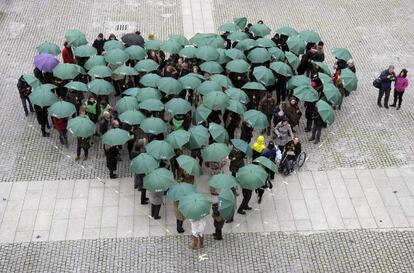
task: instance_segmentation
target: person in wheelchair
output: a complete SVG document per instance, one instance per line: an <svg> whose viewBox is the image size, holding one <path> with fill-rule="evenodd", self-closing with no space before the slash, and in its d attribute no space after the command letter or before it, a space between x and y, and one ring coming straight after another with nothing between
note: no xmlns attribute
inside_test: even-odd
<svg viewBox="0 0 414 273"><path fill-rule="evenodd" d="M300 137L295 136L292 140L287 143L284 148L278 171L282 174L287 175L294 170L293 169L298 158L301 153L301 144L299 138Z"/></svg>

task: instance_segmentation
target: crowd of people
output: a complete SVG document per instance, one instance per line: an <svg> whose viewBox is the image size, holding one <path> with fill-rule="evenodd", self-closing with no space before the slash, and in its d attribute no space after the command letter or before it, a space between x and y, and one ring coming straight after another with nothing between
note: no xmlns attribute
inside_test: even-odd
<svg viewBox="0 0 414 273"><path fill-rule="evenodd" d="M174 156L156 158L160 168L168 169L178 183L194 184L195 176L182 168L177 158L182 155L188 155L197 160L199 166L206 166L209 176L213 177L228 172L224 168L228 165L228 170L238 182L240 170L251 162L259 165L268 175L256 189L240 186L243 199L237 210L241 215L252 209L249 204L253 191L257 193L260 204L266 188L272 188L276 170L286 175L293 171L294 163L303 150L300 139L309 131L309 141L320 143L322 130L330 123L318 109L317 102L322 101L339 110L343 99L352 91L345 88L341 73L345 68L355 72L355 66L350 58L337 58L333 76L324 66L324 43L319 39L310 41L295 33L277 31L271 39L267 39L259 32L266 27L262 22L241 26L235 20L234 27L239 29L222 31L221 35L202 36L188 41L183 37L170 39L174 45L179 44L180 50L171 50L165 45L148 47L157 42L153 33L145 40L139 32L133 33L136 43L130 44L111 34L106 41L104 34L99 34L91 46L96 49L94 56L76 56L76 49L80 45L66 40L61 51L63 64L76 64L81 68L78 74L71 79L62 79L52 70L45 71L35 63L34 71L35 81L30 81L22 74L17 85L25 114L35 112L43 137L49 137L51 126L58 132L60 142L68 148L68 123L75 117L86 118L93 122L98 130L88 137L77 135L76 160L87 160L89 147L100 142L93 140L116 128L126 130L130 136L125 145L131 161L143 154L149 154L147 148L152 142L163 141L171 143L168 137L171 133L182 130L193 133L192 128L207 127L205 142L198 145L188 145L174 146ZM91 71L90 60L101 55L107 57L112 49L105 46L112 41L122 42L125 51L130 47L138 46L145 49L146 55L139 58L130 58L120 63L110 62L103 64L111 69L112 74L102 76L81 72ZM51 83L50 91L55 94L59 101L65 101L74 105L76 110L71 116L59 117L50 112L49 105L38 105L30 101L30 94L37 92L36 80L43 86ZM141 205L151 203L151 217L156 220L161 218L160 209L168 190L150 191L145 187L147 173L134 173L134 187L141 192ZM125 109L118 108L118 102L125 97L137 97L137 106L125 110L139 112L143 119L160 119L168 125L166 130L155 133L141 127L142 121L133 123L122 118ZM103 147L110 178L117 178L116 171L123 145L111 145L104 142ZM113 86L114 94L104 94L67 86L74 82L88 84L97 79L105 80ZM215 230L214 238L221 241L223 224L233 222L233 217L222 217L219 203L214 203L212 207ZM230 152L218 160L209 160L204 157L203 148L216 143L223 143L230 147ZM205 219L190 219L193 237L192 248L202 248ZM136 73L116 73L116 69L122 67L136 68L141 59L153 61L156 65L155 70L143 71L137 69ZM175 99L186 100L191 106L189 110L176 113L167 109L167 103ZM183 223L186 218L180 207L180 201L175 199L174 204L177 221L177 233L184 233ZM326 84L334 85L340 93L340 101L335 103L323 92ZM250 110L255 110L263 113L265 125L260 126L243 114ZM172 79L171 83L181 82L179 90L168 92L173 85L162 88L156 85L164 78ZM138 99L142 96L161 103L162 107L157 110L141 106L145 99ZM230 69L229 62L240 60L248 64L247 70ZM393 106L401 106L403 83L398 85ZM220 87L211 92L199 89L187 80L206 87L208 82ZM212 93L223 93L228 95L228 101L217 95L217 100L209 104L206 97ZM305 99L295 95L296 89L304 85L312 94L305 93ZM277 170L258 162L263 157L274 163L280 162ZM262 62L253 58L255 48L265 51ZM206 50L192 55L182 53L182 49L195 48ZM218 125L225 130L220 137L212 133L212 125ZM293 39L301 39L304 49L293 50ZM157 79L153 85L143 80L147 74L155 74ZM303 113L306 120L304 133L299 126ZM387 76L393 73L390 69L380 77L385 81L392 80ZM384 85L381 91L388 101L389 87ZM211 195L217 195L221 192L219 188L210 187ZM235 196L239 194L237 185L229 187ZM399 77L406 77L407 71L402 71ZM284 69L273 68L273 62ZM263 78L256 72L263 69ZM306 99L315 92L316 98ZM212 47L217 49L207 56ZM295 83L300 79L306 83Z"/></svg>

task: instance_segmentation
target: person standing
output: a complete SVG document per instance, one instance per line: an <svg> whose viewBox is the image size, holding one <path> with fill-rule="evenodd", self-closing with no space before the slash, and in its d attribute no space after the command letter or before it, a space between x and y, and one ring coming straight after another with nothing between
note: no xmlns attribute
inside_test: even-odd
<svg viewBox="0 0 414 273"><path fill-rule="evenodd" d="M273 111L276 105L276 100L275 100L270 92L268 92L259 103L259 111L260 111L264 114L265 114L268 120L269 125L266 129L266 134L269 135L270 133L270 123L271 125Z"/></svg>
<svg viewBox="0 0 414 273"><path fill-rule="evenodd" d="M178 208L179 206L179 201L174 201L174 210L176 218L176 228L178 233L180 234L185 232L184 227L183 229L183 224L185 219L184 215L180 212Z"/></svg>
<svg viewBox="0 0 414 273"><path fill-rule="evenodd" d="M57 118L52 116L52 123L55 129L58 131L59 135L59 139L61 144L66 146L67 148L68 146L67 130L68 118Z"/></svg>
<svg viewBox="0 0 414 273"><path fill-rule="evenodd" d="M242 188L242 194L243 198L241 203L237 211L240 214L244 215L246 214L245 210L251 210L252 208L248 206L248 204L251 198L252 194L252 190L248 189Z"/></svg>
<svg viewBox="0 0 414 273"><path fill-rule="evenodd" d="M224 225L224 219L220 214L219 210L218 209L218 203L214 203L212 206L212 212L213 210L212 217L214 221L215 233L213 233L213 236L215 240L222 240L222 229Z"/></svg>
<svg viewBox="0 0 414 273"><path fill-rule="evenodd" d="M299 124L299 121L302 114L299 108L296 98L295 99L294 97L290 99L287 108L288 116L289 120L289 124L290 124L292 128L292 132L295 133L294 129L293 128Z"/></svg>
<svg viewBox="0 0 414 273"><path fill-rule="evenodd" d="M62 50L62 55L63 63L68 63L75 64L75 61L73 53L71 47L66 40L64 43L64 46Z"/></svg>
<svg viewBox="0 0 414 273"><path fill-rule="evenodd" d="M402 98L406 88L408 87L409 83L407 76L408 71L406 69L402 69L402 70L396 78L394 88L394 101L392 105L389 106L394 107L396 107L397 102L398 100L398 106L397 106L396 110L399 110L401 107L402 102Z"/></svg>
<svg viewBox="0 0 414 273"><path fill-rule="evenodd" d="M94 41L92 45L97 51L97 55L102 55L102 54L104 50L104 45L106 40L104 39L104 35L101 33L99 33L97 37Z"/></svg>
<svg viewBox="0 0 414 273"><path fill-rule="evenodd" d="M148 200L149 200L146 196L146 190L143 186L143 179L145 175L141 173L139 174L134 174L134 189L136 189L141 192L140 205L144 205L148 204ZM145 147L147 143L147 139L145 138L140 138L142 139L138 139L137 144L135 144L134 148L131 152L130 157L131 155L131 160L142 153L145 153Z"/></svg>
<svg viewBox="0 0 414 273"><path fill-rule="evenodd" d="M253 135L253 129L248 122L244 121L243 120L241 127L241 132L240 139L244 140L245 142L250 143L251 139Z"/></svg>
<svg viewBox="0 0 414 273"><path fill-rule="evenodd" d="M34 105L34 109L36 113L36 117L38 122L41 127L42 137L49 137L50 135L50 133L46 131L46 127L50 128L49 127L48 118L48 114L47 107L43 107L36 105Z"/></svg>
<svg viewBox="0 0 414 273"><path fill-rule="evenodd" d="M289 123L289 119L285 117L285 118L276 125L274 129L275 138L275 142L277 146L278 144L279 150L283 152L283 148L286 144L288 142L293 139L293 133L291 127Z"/></svg>
<svg viewBox="0 0 414 273"><path fill-rule="evenodd" d="M236 172L237 174L238 170L244 166L244 157L245 157L244 153L239 150L235 148L233 148L229 155L230 162L229 169L233 177L236 177Z"/></svg>
<svg viewBox="0 0 414 273"><path fill-rule="evenodd" d="M154 220L158 220L161 219L161 216L159 216L161 206L163 202L163 198L164 192L162 191L158 192L150 192L149 194L149 198L151 205L151 216Z"/></svg>
<svg viewBox="0 0 414 273"><path fill-rule="evenodd" d="M196 250L204 247L204 234L206 223L205 217L199 220L190 220L192 232L192 244L191 248L194 250Z"/></svg>
<svg viewBox="0 0 414 273"><path fill-rule="evenodd" d="M314 144L318 144L320 141L320 140L322 129L326 127L327 125L322 119L317 109L318 108L316 108L313 115L313 122L312 135L309 141L314 141Z"/></svg>
<svg viewBox="0 0 414 273"><path fill-rule="evenodd" d="M31 93L31 87L26 81L22 75L19 79L17 84L17 88L18 88L21 100L25 114L25 116L28 116L29 112L28 110L26 100L28 103L30 112L35 112L35 109L34 111L33 106L29 98L29 94Z"/></svg>
<svg viewBox="0 0 414 273"><path fill-rule="evenodd" d="M391 84L395 79L394 65L390 65L387 69L382 72L379 77L381 81L379 91L377 102L378 107L382 107L382 99L384 96L384 106L387 110L388 108L388 102L391 88Z"/></svg>
<svg viewBox="0 0 414 273"><path fill-rule="evenodd" d="M281 159L281 151L275 145L273 141L269 141L268 146L263 150L262 155L263 156L267 158L274 163L276 162L277 158ZM268 171L270 179L271 180L275 179L274 178L275 173L272 171Z"/></svg>
<svg viewBox="0 0 414 273"><path fill-rule="evenodd" d="M106 158L106 161L107 167L110 172L110 178L113 179L117 178L117 175L113 172L117 170L117 164L118 160L117 159L119 154L118 147L116 146L112 146L105 144L104 145L104 150Z"/></svg>

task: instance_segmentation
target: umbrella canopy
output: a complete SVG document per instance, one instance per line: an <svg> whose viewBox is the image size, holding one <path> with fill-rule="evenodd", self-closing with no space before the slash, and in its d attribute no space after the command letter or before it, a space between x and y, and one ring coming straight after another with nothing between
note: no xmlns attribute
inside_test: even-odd
<svg viewBox="0 0 414 273"><path fill-rule="evenodd" d="M73 51L75 56L84 57L90 57L98 54L96 48L90 45L82 45L78 47L76 47Z"/></svg>
<svg viewBox="0 0 414 273"><path fill-rule="evenodd" d="M106 62L104 56L99 55L95 55L95 56L90 57L86 62L84 66L84 67L86 70L90 70L91 68L95 66L100 65L106 66L107 63Z"/></svg>
<svg viewBox="0 0 414 273"><path fill-rule="evenodd" d="M219 35L215 33L198 33L190 39L190 42L198 46L198 47L207 46L211 46L217 48L224 48L224 44L225 42L223 38Z"/></svg>
<svg viewBox="0 0 414 273"><path fill-rule="evenodd" d="M345 48L333 48L331 51L332 53L337 59L347 61L353 58L350 52Z"/></svg>
<svg viewBox="0 0 414 273"><path fill-rule="evenodd" d="M268 175L267 173L261 166L253 164L249 164L239 169L239 170L236 175L236 177L241 187L241 188L245 189L254 190L261 187L266 184L265 183Z"/></svg>
<svg viewBox="0 0 414 273"><path fill-rule="evenodd" d="M140 125L140 128L146 133L157 135L163 133L167 130L167 127L164 121L159 118L150 117L152 118L147 118L142 121Z"/></svg>
<svg viewBox="0 0 414 273"><path fill-rule="evenodd" d="M250 26L250 31L253 32L256 37L263 37L269 35L271 33L271 29L267 26L264 24L254 24L251 28Z"/></svg>
<svg viewBox="0 0 414 273"><path fill-rule="evenodd" d="M42 71L47 72L52 72L55 67L59 64L59 62L54 56L54 55L47 53L40 53L39 55L35 56L34 61L35 66Z"/></svg>
<svg viewBox="0 0 414 273"><path fill-rule="evenodd" d="M231 72L241 73L245 73L249 71L250 65L245 61L241 59L235 59L237 60L233 60L227 63L226 68L228 70Z"/></svg>
<svg viewBox="0 0 414 273"><path fill-rule="evenodd" d="M243 117L248 124L254 128L259 129L263 129L268 127L269 125L266 115L259 111L255 110L249 110L243 114Z"/></svg>
<svg viewBox="0 0 414 273"><path fill-rule="evenodd" d="M132 67L124 65L117 67L113 72L114 74L128 76L133 76L138 75L138 72Z"/></svg>
<svg viewBox="0 0 414 273"><path fill-rule="evenodd" d="M214 61L208 61L206 62L205 62L200 65L200 69L205 72L207 72L211 74L215 74L222 73L224 70L222 66L218 63Z"/></svg>
<svg viewBox="0 0 414 273"><path fill-rule="evenodd" d="M252 162L259 163L266 168L271 171L276 172L277 172L277 167L275 163L273 162L268 158L264 156L261 156L257 158Z"/></svg>
<svg viewBox="0 0 414 273"><path fill-rule="evenodd" d="M109 130L104 134L102 136L102 143L105 144L112 146L117 146L125 144L130 138L129 132L125 130L117 128L114 128Z"/></svg>
<svg viewBox="0 0 414 273"><path fill-rule="evenodd" d="M233 21L239 28L243 30L245 27L247 23L247 18L245 17L237 17L239 18L234 18Z"/></svg>
<svg viewBox="0 0 414 273"><path fill-rule="evenodd" d="M41 84L40 80L33 75L31 74L25 74L24 73L23 78L27 83L28 84L32 87L35 88L40 86Z"/></svg>
<svg viewBox="0 0 414 273"><path fill-rule="evenodd" d="M112 71L108 66L104 65L97 65L95 66L94 66L89 70L87 74L95 78L107 78L111 77L112 73Z"/></svg>
<svg viewBox="0 0 414 273"><path fill-rule="evenodd" d="M119 114L121 114L129 110L137 110L138 108L138 102L135 97L127 96L124 97L117 101L115 108Z"/></svg>
<svg viewBox="0 0 414 273"><path fill-rule="evenodd" d="M286 58L291 66L295 69L297 69L300 63L300 61L298 57L294 54L290 52L285 52L285 54Z"/></svg>
<svg viewBox="0 0 414 273"><path fill-rule="evenodd" d="M173 115L182 115L188 113L192 108L191 104L188 101L181 98L174 98L170 100L165 104L165 109Z"/></svg>
<svg viewBox="0 0 414 273"><path fill-rule="evenodd" d="M236 208L236 198L231 190L225 188L221 190L219 195L218 198L219 201L218 210L220 214L225 220L229 220L233 219Z"/></svg>
<svg viewBox="0 0 414 273"><path fill-rule="evenodd" d="M330 76L331 76L331 73L329 68L327 64L322 62L312 61L313 64L320 68L321 72L322 72Z"/></svg>
<svg viewBox="0 0 414 273"><path fill-rule="evenodd" d="M227 145L228 144L220 143L212 143L214 144L207 145L202 151L202 159L208 162L220 162L222 161L229 155L230 151Z"/></svg>
<svg viewBox="0 0 414 273"><path fill-rule="evenodd" d="M193 193L195 193L197 192L197 188L193 185L188 183L182 182L184 183L178 183L171 187L168 191L166 197L170 200L177 201L183 197Z"/></svg>
<svg viewBox="0 0 414 273"><path fill-rule="evenodd" d="M145 42L142 36L135 33L128 33L123 36L122 36L121 40L124 42L127 47L132 46L139 46L143 47Z"/></svg>
<svg viewBox="0 0 414 273"><path fill-rule="evenodd" d="M271 55L266 49L261 47L257 47L257 48L252 49L249 53L247 57L250 61L252 63L264 63L270 60L271 59Z"/></svg>
<svg viewBox="0 0 414 273"><path fill-rule="evenodd" d="M87 43L87 42L85 34L80 31L76 29L69 29L65 34L65 39L68 43L69 45L74 47L78 47L82 45L86 45Z"/></svg>
<svg viewBox="0 0 414 273"><path fill-rule="evenodd" d="M232 86L232 82L227 76L220 74L215 74L210 77L210 80L216 82L220 84L220 86L227 88L231 88L233 85Z"/></svg>
<svg viewBox="0 0 414 273"><path fill-rule="evenodd" d="M332 83L327 83L323 85L323 94L325 95L327 102L331 103L333 105L340 105L342 101L342 96L337 87Z"/></svg>
<svg viewBox="0 0 414 273"><path fill-rule="evenodd" d="M213 111L202 104L196 108L196 109L193 114L193 121L195 124L199 124L207 120L208 117L211 113Z"/></svg>
<svg viewBox="0 0 414 273"><path fill-rule="evenodd" d="M125 48L124 44L120 41L116 40L107 40L104 44L104 46L103 47L106 52L108 52L112 50L117 49L124 50Z"/></svg>
<svg viewBox="0 0 414 273"><path fill-rule="evenodd" d="M226 90L226 93L231 99L236 100L244 104L248 103L249 102L249 98L247 94L242 90L237 88L231 88Z"/></svg>
<svg viewBox="0 0 414 273"><path fill-rule="evenodd" d="M208 185L211 187L218 189L229 189L237 186L238 184L236 178L229 174L217 174L212 176L211 176L208 181Z"/></svg>
<svg viewBox="0 0 414 273"><path fill-rule="evenodd" d="M78 137L86 138L92 136L96 131L96 124L90 120L87 116L79 116L77 117L69 120L67 128L69 132Z"/></svg>
<svg viewBox="0 0 414 273"><path fill-rule="evenodd" d="M156 51L160 50L160 47L162 42L159 40L149 40L145 42L144 46L147 51L154 50L152 51Z"/></svg>
<svg viewBox="0 0 414 273"><path fill-rule="evenodd" d="M272 71L266 67L264 66L258 66L260 67L255 67L253 71L253 75L256 79L259 82L267 86L275 84L275 77Z"/></svg>
<svg viewBox="0 0 414 273"><path fill-rule="evenodd" d="M204 96L203 98L203 102L204 106L213 110L222 110L229 106L229 97L224 93L220 91L214 91L216 92L211 92Z"/></svg>
<svg viewBox="0 0 414 273"><path fill-rule="evenodd" d="M53 70L53 75L58 78L64 80L69 80L73 79L77 76L82 72L85 72L82 67L81 67L78 65L66 63L60 64L58 64Z"/></svg>
<svg viewBox="0 0 414 273"><path fill-rule="evenodd" d="M231 60L226 54L227 49L218 48L217 50L219 54L219 56L216 60L216 62L222 65L226 63Z"/></svg>
<svg viewBox="0 0 414 273"><path fill-rule="evenodd" d="M247 34L245 32L239 31L235 31L237 32L233 32L228 35L227 38L232 41L236 41L238 42L249 38Z"/></svg>
<svg viewBox="0 0 414 273"><path fill-rule="evenodd" d="M152 87L156 88L158 85L158 81L162 78L157 74L153 73L149 73L142 76L139 82L143 85L147 87Z"/></svg>
<svg viewBox="0 0 414 273"><path fill-rule="evenodd" d="M225 51L226 57L227 55L230 59L235 60L239 59L246 60L246 57L242 51L238 49L234 48L233 48Z"/></svg>
<svg viewBox="0 0 414 273"><path fill-rule="evenodd" d="M248 156L251 157L252 155L252 149L249 144L245 141L240 139L231 139L231 144L232 142L233 147L242 152Z"/></svg>
<svg viewBox="0 0 414 273"><path fill-rule="evenodd" d="M358 80L354 72L353 72L348 68L341 70L340 79L342 82L345 89L350 92L353 91L355 91L357 88Z"/></svg>
<svg viewBox="0 0 414 273"><path fill-rule="evenodd" d="M159 167L159 163L155 158L150 155L146 153L141 153L133 159L132 160L130 164L130 168L131 172L138 174L147 174L153 171Z"/></svg>
<svg viewBox="0 0 414 273"><path fill-rule="evenodd" d="M131 125L137 125L141 123L145 118L144 113L143 115L140 111L134 110L128 110L119 115L119 118L121 122Z"/></svg>
<svg viewBox="0 0 414 273"><path fill-rule="evenodd" d="M134 45L128 47L124 50L128 55L130 60L142 60L146 58L147 56L145 49L140 46Z"/></svg>
<svg viewBox="0 0 414 273"><path fill-rule="evenodd" d="M186 74L188 75L183 76L178 79L181 83L183 85L184 89L193 89L193 90L197 89L199 85L200 85L202 81L198 78L190 74Z"/></svg>
<svg viewBox="0 0 414 273"><path fill-rule="evenodd" d="M134 69L135 68L138 72L151 72L157 70L159 66L160 65L151 59L145 59L140 61L135 65Z"/></svg>
<svg viewBox="0 0 414 273"><path fill-rule="evenodd" d="M40 106L40 107L49 106L56 102L57 98L55 94L51 92L51 87L46 85L42 85L40 86L35 88L31 94L29 96L31 103Z"/></svg>
<svg viewBox="0 0 414 273"><path fill-rule="evenodd" d="M174 78L170 77L162 77L158 82L158 89L167 95L176 94L180 93L183 89L181 82L180 82Z"/></svg>
<svg viewBox="0 0 414 273"><path fill-rule="evenodd" d="M180 167L189 174L195 176L200 176L202 173L202 171L199 163L198 160L197 160L190 156L184 155L180 155L176 160Z"/></svg>
<svg viewBox="0 0 414 273"><path fill-rule="evenodd" d="M305 30L301 32L300 31L299 36L307 43L314 43L316 44L320 42L321 40L321 39L318 33L315 32L310 30Z"/></svg>
<svg viewBox="0 0 414 273"><path fill-rule="evenodd" d="M291 52L298 56L304 53L305 49L305 41L298 35L294 36L290 36L287 41L286 43L288 47Z"/></svg>
<svg viewBox="0 0 414 273"><path fill-rule="evenodd" d="M200 46L196 51L196 57L199 59L206 61L215 61L219 56L219 54L216 48L212 46Z"/></svg>
<svg viewBox="0 0 414 273"><path fill-rule="evenodd" d="M186 47L182 49L181 49L179 53L178 53L180 57L187 58L195 58L197 50L197 48L193 47Z"/></svg>
<svg viewBox="0 0 414 273"><path fill-rule="evenodd" d="M74 105L71 103L64 101L57 101L50 106L48 110L49 115L50 115L56 118L62 118L71 117L75 112L76 114L76 109Z"/></svg>
<svg viewBox="0 0 414 273"><path fill-rule="evenodd" d="M308 77L304 75L296 75L294 76L288 80L287 85L288 89L291 90L297 88L295 87L304 86L310 86L311 84L311 79Z"/></svg>
<svg viewBox="0 0 414 273"><path fill-rule="evenodd" d="M190 220L199 220L209 214L211 209L211 203L209 199L206 195L198 193L193 193L185 196L179 199L179 210L184 216L186 218Z"/></svg>
<svg viewBox="0 0 414 273"><path fill-rule="evenodd" d="M177 42L169 40L167 40L161 44L160 49L165 52L173 54L177 54L179 53L181 49L183 49L182 45Z"/></svg>
<svg viewBox="0 0 414 273"><path fill-rule="evenodd" d="M109 95L114 92L114 88L112 84L109 82L105 80L101 79L96 79L92 81L87 84L89 91L97 95Z"/></svg>
<svg viewBox="0 0 414 273"><path fill-rule="evenodd" d="M328 75L324 73L318 72L318 77L322 82L324 84L328 83L332 83L333 81L332 82L332 77L331 77Z"/></svg>
<svg viewBox="0 0 414 273"><path fill-rule="evenodd" d="M240 102L236 100L231 99L230 98L229 105L226 109L231 111L240 115L243 115L246 110L246 107Z"/></svg>
<svg viewBox="0 0 414 273"><path fill-rule="evenodd" d="M80 91L84 92L88 92L89 91L87 85L85 83L77 81L72 81L68 83L63 87L69 88L68 89Z"/></svg>
<svg viewBox="0 0 414 273"><path fill-rule="evenodd" d="M316 104L317 110L321 117L323 121L329 125L333 123L335 121L335 117L334 112L331 106L326 102L322 100L319 100Z"/></svg>
<svg viewBox="0 0 414 273"><path fill-rule="evenodd" d="M170 160L173 156L174 158L175 153L172 147L167 141L153 140L146 146L146 152L153 157L158 160Z"/></svg>
<svg viewBox="0 0 414 273"><path fill-rule="evenodd" d="M188 143L190 138L190 133L182 129L180 129L172 132L166 137L166 141L171 145L173 149L181 149L184 145Z"/></svg>
<svg viewBox="0 0 414 273"><path fill-rule="evenodd" d="M276 30L276 33L290 37L291 36L295 36L299 34L295 29L289 26L283 26L285 27L281 27Z"/></svg>
<svg viewBox="0 0 414 273"><path fill-rule="evenodd" d="M284 61L285 59L285 54L282 50L277 47L272 47L267 49L270 54L271 54L272 58L276 61Z"/></svg>
<svg viewBox="0 0 414 273"><path fill-rule="evenodd" d="M123 92L124 95L136 97L140 92L140 88L135 87L133 88L129 88Z"/></svg>
<svg viewBox="0 0 414 273"><path fill-rule="evenodd" d="M212 92L221 91L222 89L219 83L218 83L214 81L205 81L199 85L197 89L198 92L203 95L207 95L207 94Z"/></svg>
<svg viewBox="0 0 414 273"><path fill-rule="evenodd" d="M251 49L257 46L258 45L256 41L257 40L255 40L248 38L249 39L244 39L238 42L235 48L240 50L242 51L246 51Z"/></svg>
<svg viewBox="0 0 414 273"><path fill-rule="evenodd" d="M274 62L270 64L270 68L278 74L283 75L283 76L288 77L292 76L293 73L291 68L286 63L280 62Z"/></svg>
<svg viewBox="0 0 414 273"><path fill-rule="evenodd" d="M256 40L258 46L260 47L269 48L276 47L276 45L271 39L265 38L260 38Z"/></svg>
<svg viewBox="0 0 414 273"><path fill-rule="evenodd" d="M169 189L169 188L172 184L174 181L173 173L170 171L164 168L158 168L151 172L147 175L145 176L143 181L144 183L144 188L145 188L151 192L163 192Z"/></svg>
<svg viewBox="0 0 414 273"><path fill-rule="evenodd" d="M168 39L168 40L176 42L180 44L181 46L185 46L190 44L190 43L186 37L182 35L170 35Z"/></svg>
<svg viewBox="0 0 414 273"><path fill-rule="evenodd" d="M160 100L154 99L146 99L139 104L139 108L142 109L149 111L161 111L164 109L164 105Z"/></svg>
<svg viewBox="0 0 414 273"><path fill-rule="evenodd" d="M155 99L159 100L161 99L161 95L158 89L147 87L145 88L141 88L136 96L137 100L140 102L141 102L147 99Z"/></svg>
<svg viewBox="0 0 414 273"><path fill-rule="evenodd" d="M229 139L229 136L226 129L221 125L216 123L210 123L208 129L214 141L221 143L228 143Z"/></svg>
<svg viewBox="0 0 414 273"><path fill-rule="evenodd" d="M209 137L209 134L208 129L201 125L197 125L199 126L194 126L189 129L190 137L189 141L187 145L189 149L195 149L200 148L205 144Z"/></svg>
<svg viewBox="0 0 414 273"><path fill-rule="evenodd" d="M218 31L223 32L229 32L240 31L240 27L234 23L226 23L222 25L218 28Z"/></svg>
<svg viewBox="0 0 414 273"><path fill-rule="evenodd" d="M305 85L304 86L300 86L294 89L294 91L293 96L294 96L300 100L302 101L309 102L315 102L319 100L319 96L318 91L311 87L312 86Z"/></svg>
<svg viewBox="0 0 414 273"><path fill-rule="evenodd" d="M116 65L119 64L124 64L129 59L129 55L123 50L119 49L115 49L111 50L105 54L105 60L110 64Z"/></svg>
<svg viewBox="0 0 414 273"><path fill-rule="evenodd" d="M248 82L241 87L242 89L251 90L255 90L266 91L266 88L261 84L257 82Z"/></svg>
<svg viewBox="0 0 414 273"><path fill-rule="evenodd" d="M56 56L60 54L61 52L61 51L58 45L55 44L50 42L43 42L43 43L39 45L36 49L37 49L38 53L47 53Z"/></svg>

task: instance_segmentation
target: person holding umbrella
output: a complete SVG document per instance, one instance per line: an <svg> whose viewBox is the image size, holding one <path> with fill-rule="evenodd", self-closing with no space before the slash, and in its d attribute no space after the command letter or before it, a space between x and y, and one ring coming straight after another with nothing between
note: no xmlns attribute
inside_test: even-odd
<svg viewBox="0 0 414 273"><path fill-rule="evenodd" d="M54 127L58 132L59 134L59 139L61 144L66 146L68 149L68 145L67 130L68 119L67 117L61 118L59 118L52 116L51 120Z"/></svg>
<svg viewBox="0 0 414 273"><path fill-rule="evenodd" d="M163 202L164 191L156 192L152 192L150 191L149 195L149 199L151 206L151 218L152 216L154 220L158 220L161 219L161 216L159 216L161 206Z"/></svg>
<svg viewBox="0 0 414 273"><path fill-rule="evenodd" d="M75 61L73 53L71 47L67 41L65 41L64 44L64 46L62 50L62 55L63 63L68 63L75 64Z"/></svg>
<svg viewBox="0 0 414 273"><path fill-rule="evenodd" d="M312 135L309 141L314 141L314 144L318 144L320 141L320 140L322 129L327 127L327 123L323 121L323 120L317 109L317 107L313 113L313 117L312 118L313 120Z"/></svg>
<svg viewBox="0 0 414 273"><path fill-rule="evenodd" d="M270 91L260 101L259 104L259 110L266 115L267 119L268 119L269 125L263 132L266 131L266 134L269 135L270 133L270 127L273 111L276 105L276 101L273 97Z"/></svg>
<svg viewBox="0 0 414 273"><path fill-rule="evenodd" d="M89 143L90 137L82 137L78 136L77 139L77 155L75 159L75 161L76 161L80 160L80 156L83 148L84 154L83 160L87 160L88 156L88 151L90 147L90 141ZM87 119L91 122L89 119L89 118L86 113L86 106L84 105L82 105L79 110L79 117Z"/></svg>
<svg viewBox="0 0 414 273"><path fill-rule="evenodd" d="M213 214L212 212L212 217L214 221L215 233L213 233L213 236L215 240L222 240L222 229L224 225L225 222L219 211L219 205L218 203L214 203L212 206L212 208Z"/></svg>
<svg viewBox="0 0 414 273"><path fill-rule="evenodd" d="M48 111L46 106L44 107L42 107L38 105L34 105L34 109L36 114L36 117L38 122L41 127L42 137L49 137L50 135L50 133L46 131L46 126L49 130L50 128L50 126L48 120Z"/></svg>

